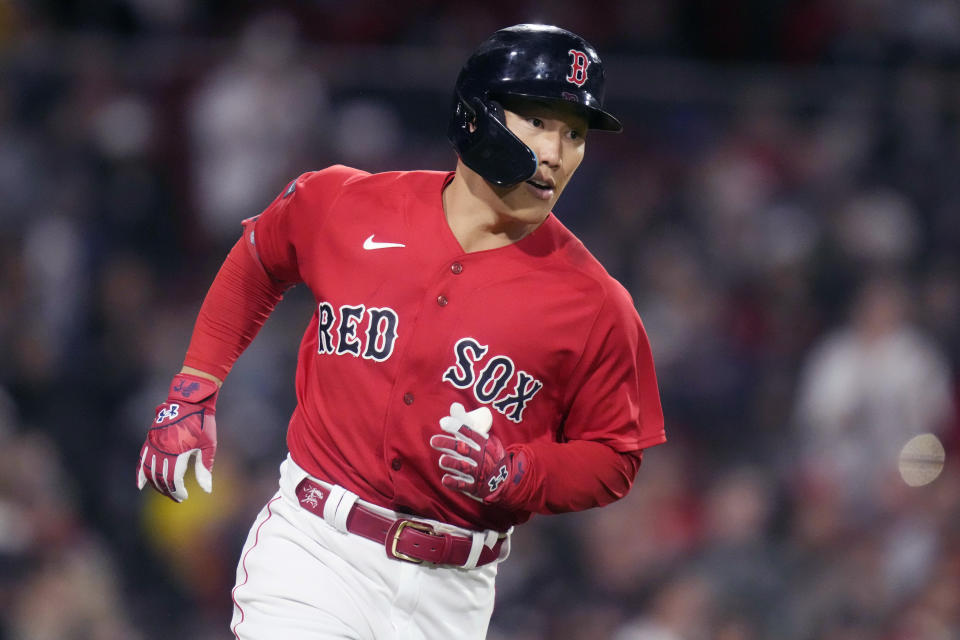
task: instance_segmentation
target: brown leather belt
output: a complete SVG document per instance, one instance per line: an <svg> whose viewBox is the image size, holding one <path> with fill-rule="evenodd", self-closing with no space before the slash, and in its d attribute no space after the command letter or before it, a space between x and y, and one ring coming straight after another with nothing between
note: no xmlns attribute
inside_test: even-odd
<svg viewBox="0 0 960 640"><path fill-rule="evenodd" d="M428 523L404 518L397 519L382 515L357 502L352 507L346 519L346 527L349 532L384 545L388 557L418 564L425 562L441 565L466 566L474 543L472 537L439 531ZM327 488L305 477L296 488L296 495L301 507L320 517L324 518L324 506L330 493ZM500 548L507 535L501 534L491 547L483 546L476 564L480 567L499 558Z"/></svg>

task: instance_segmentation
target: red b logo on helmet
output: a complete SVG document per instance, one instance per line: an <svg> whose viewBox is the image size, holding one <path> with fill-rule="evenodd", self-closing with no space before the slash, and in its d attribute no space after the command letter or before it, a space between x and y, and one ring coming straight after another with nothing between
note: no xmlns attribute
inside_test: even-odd
<svg viewBox="0 0 960 640"><path fill-rule="evenodd" d="M587 79L587 71L590 61L585 53L576 49L572 49L568 52L572 57L572 61L569 75L564 79L578 86L582 86Z"/></svg>

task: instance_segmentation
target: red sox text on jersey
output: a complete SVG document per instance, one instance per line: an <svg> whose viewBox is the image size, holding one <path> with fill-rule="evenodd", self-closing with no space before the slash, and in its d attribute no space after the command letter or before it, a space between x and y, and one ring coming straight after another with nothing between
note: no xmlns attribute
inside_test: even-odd
<svg viewBox="0 0 960 640"><path fill-rule="evenodd" d="M514 422L521 422L527 402L543 387L543 383L528 373L517 368L511 358L505 355L495 355L484 362L483 359L490 349L473 338L461 338L454 347L456 362L442 375L444 380L461 389L472 388L474 396L480 403L491 404L498 411ZM483 363L478 372L476 368L479 363Z"/></svg>
<svg viewBox="0 0 960 640"><path fill-rule="evenodd" d="M515 365L508 355L495 355L485 360L489 347L470 337L459 339L454 348L454 363L442 374L442 379L459 389L471 389L478 402L491 405L510 420L519 424L528 401L543 387L543 383ZM338 308L326 301L318 304L318 354L350 355L380 362L387 360L392 355L398 332L399 319L397 312L389 308L367 307L363 305L342 305Z"/></svg>

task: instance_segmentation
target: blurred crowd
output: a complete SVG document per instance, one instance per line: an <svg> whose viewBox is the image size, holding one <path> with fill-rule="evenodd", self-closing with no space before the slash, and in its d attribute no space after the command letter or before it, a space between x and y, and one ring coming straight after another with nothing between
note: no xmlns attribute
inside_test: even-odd
<svg viewBox="0 0 960 640"><path fill-rule="evenodd" d="M491 2L469 7L434 0L343 3L305 0L273 3L170 0L50 1L0 0L0 551L0 640L225 638L236 559L252 518L274 490L293 396L295 349L313 304L302 288L292 290L234 369L219 401L220 443L211 496L195 487L181 506L134 488L134 465L148 420L181 362L202 296L245 217L256 214L299 172L340 162L368 170L451 168L456 160L443 135L456 68L475 44L503 25L540 20L571 28L593 41L609 65L607 106L627 125L622 136L591 136L587 159L555 210L633 295L653 344L670 442L648 452L631 495L605 509L533 520L515 533L512 556L501 568L491 640L943 640L960 637L960 183L960 75L960 5L950 0L550 2ZM935 433L947 449L943 472L929 485L910 486L896 464L903 444L920 433Z"/></svg>

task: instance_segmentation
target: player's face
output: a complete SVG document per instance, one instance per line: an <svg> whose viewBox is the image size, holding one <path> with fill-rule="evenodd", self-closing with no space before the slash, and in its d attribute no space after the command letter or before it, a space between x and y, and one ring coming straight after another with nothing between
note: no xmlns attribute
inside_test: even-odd
<svg viewBox="0 0 960 640"><path fill-rule="evenodd" d="M530 180L506 189L498 189L499 194L515 216L524 219L542 219L552 208L584 157L587 121L581 114L571 109L533 101L511 101L504 104L506 126L537 155L538 170Z"/></svg>

